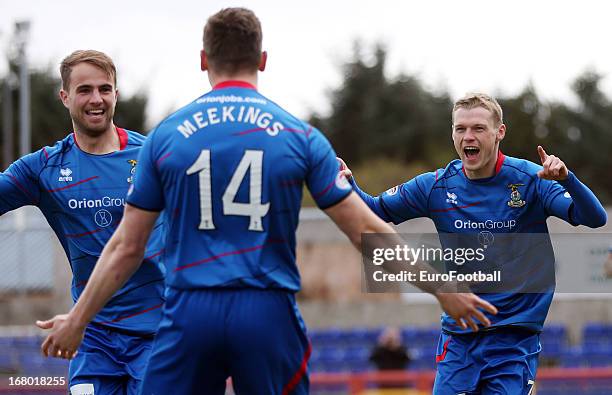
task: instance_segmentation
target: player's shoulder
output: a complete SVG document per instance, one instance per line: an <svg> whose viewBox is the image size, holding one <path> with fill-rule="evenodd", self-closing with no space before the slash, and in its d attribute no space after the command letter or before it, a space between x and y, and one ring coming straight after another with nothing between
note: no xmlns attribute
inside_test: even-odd
<svg viewBox="0 0 612 395"><path fill-rule="evenodd" d="M181 125L188 125L194 132L196 127L200 127L199 123L204 122L204 113L206 110L206 104L210 104L219 103L220 99L215 97L215 90L211 90L185 104L164 118L148 133L147 138L152 139L155 135L155 140L170 138L176 131L181 129ZM187 136L191 134L190 132Z"/></svg>
<svg viewBox="0 0 612 395"><path fill-rule="evenodd" d="M502 169L506 172L518 177L534 179L537 179L537 172L542 168L541 165L537 164L526 159L518 158L506 155L502 164Z"/></svg>
<svg viewBox="0 0 612 395"><path fill-rule="evenodd" d="M34 152L21 158L31 164L35 163L42 166L53 164L59 161L62 161L64 156L72 151L75 146L74 134L72 133L64 138L55 142L51 145L45 146Z"/></svg>
<svg viewBox="0 0 612 395"><path fill-rule="evenodd" d="M270 118L270 123L275 125L274 129L288 131L284 136L292 136L289 138L302 138L310 140L325 140L323 133L315 127L300 118L273 100L256 90L246 89L249 101L258 106L264 114Z"/></svg>
<svg viewBox="0 0 612 395"><path fill-rule="evenodd" d="M126 147L135 147L142 146L146 140L146 136L138 132L130 130L123 128L117 128L121 139L123 134L126 139Z"/></svg>
<svg viewBox="0 0 612 395"><path fill-rule="evenodd" d="M458 166L457 161L451 162L445 167L422 173L407 181L403 185L403 189L412 190L416 188L422 193L427 196L433 191L436 186L445 183L448 179L457 175L461 170L460 160Z"/></svg>
<svg viewBox="0 0 612 395"><path fill-rule="evenodd" d="M298 128L298 130L302 130L306 133L311 134L309 133L321 134L320 130L316 128L299 118L279 104L258 92L258 94L261 98L265 100L267 104L271 111L275 112L279 117L281 117L285 124L291 127Z"/></svg>
<svg viewBox="0 0 612 395"><path fill-rule="evenodd" d="M455 159L450 162L442 169L436 170L436 179L439 180L446 179L458 176L462 173L463 165L460 159Z"/></svg>
<svg viewBox="0 0 612 395"><path fill-rule="evenodd" d="M421 183L427 183L432 187L436 184L456 176L459 175L462 170L462 165L460 160L456 159L447 164L444 168L439 168L435 170L424 173L416 177Z"/></svg>
<svg viewBox="0 0 612 395"><path fill-rule="evenodd" d="M452 162L444 168L440 168L430 171L422 173L407 181L403 184L405 188L418 187L422 192L427 193L433 189L437 184L443 182L446 178L454 176L456 174L456 170L452 165L451 167Z"/></svg>
<svg viewBox="0 0 612 395"><path fill-rule="evenodd" d="M150 138L154 135L156 136L163 135L167 135L176 130L176 126L192 116L194 112L198 111L198 108L201 108L202 99L212 92L208 92L184 105L168 115L159 122L152 131L148 133L147 137Z"/></svg>

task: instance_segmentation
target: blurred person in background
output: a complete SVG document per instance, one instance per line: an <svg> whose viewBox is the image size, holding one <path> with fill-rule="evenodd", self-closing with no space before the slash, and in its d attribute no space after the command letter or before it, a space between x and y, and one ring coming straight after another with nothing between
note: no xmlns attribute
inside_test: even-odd
<svg viewBox="0 0 612 395"><path fill-rule="evenodd" d="M161 122L147 139L140 155L135 183L128 196L123 221L107 245L81 298L65 319L48 337L44 345L53 349L74 350L82 337L81 330L112 295L141 264L147 239L162 209L169 228L165 254L168 288L166 305L143 385L143 394L224 394L228 376L237 394L306 394L309 390L307 366L311 350L295 297L300 288L300 279L295 260L296 232L304 182L311 192L318 206L328 214L356 246L360 246L362 233L393 233L392 229L369 210L344 178L338 176L338 165L334 151L322 133L288 113L257 91L258 73L266 68L267 53L262 50L262 34L259 20L252 11L242 8L226 8L210 17L205 25L200 67L206 72L213 89ZM444 310L458 319L486 319L480 309L495 313L495 308L474 295L434 292Z"/></svg>
<svg viewBox="0 0 612 395"><path fill-rule="evenodd" d="M545 282L552 278L547 289L534 292L489 292L478 294L500 309L496 316L485 313L493 325L471 334L458 322L444 313L436 360L438 364L434 388L435 395L448 395L481 393L530 394L534 385L540 349L539 336L552 300L554 289L554 257L546 223L546 217L555 216L575 226L601 227L607 222L607 215L602 205L590 189L579 181L560 158L547 154L541 146L536 147L542 166L522 159L505 156L499 147L506 134L502 109L495 99L486 94L474 93L459 99L452 110L452 139L459 158L442 169L420 175L373 198L359 188L350 170L343 161L340 173L349 178L355 190L373 211L385 221L399 224L412 218L427 217L432 219L441 238L452 239L446 235L471 233L483 237L481 229L487 229L485 235L526 233L543 235L542 252L553 266L537 272L525 265L522 251L511 251L502 264L506 265L501 276L517 274L525 289L544 278Z"/></svg>
<svg viewBox="0 0 612 395"><path fill-rule="evenodd" d="M80 50L72 53L63 60L60 67L62 85L59 96L71 117L74 130L62 140L16 160L0 177L0 215L28 204L37 206L42 212L61 243L71 266L73 274L71 292L74 302L78 300L103 249L121 220L127 191L132 183L137 158L145 136L116 126L113 117L118 95L116 84L116 69L112 59L102 52L91 50ZM87 326L83 326L84 338L80 348L60 350L55 347L43 348L45 355L62 358L71 358L68 381L71 394L137 394L159 321L163 302L164 277L159 262L161 247L160 227L156 227L148 245L142 267L111 298ZM53 320L36 322L40 328L50 329L65 317L61 316Z"/></svg>
<svg viewBox="0 0 612 395"><path fill-rule="evenodd" d="M406 346L404 345L400 329L397 327L386 327L379 336L376 344L371 351L369 359L376 366L378 370L402 370L406 369L411 359L410 355Z"/></svg>

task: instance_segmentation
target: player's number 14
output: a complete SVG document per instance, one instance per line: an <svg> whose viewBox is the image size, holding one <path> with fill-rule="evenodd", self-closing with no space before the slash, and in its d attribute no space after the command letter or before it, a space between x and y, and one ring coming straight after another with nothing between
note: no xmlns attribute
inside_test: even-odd
<svg viewBox="0 0 612 395"><path fill-rule="evenodd" d="M261 204L262 190L262 176L263 150L246 150L222 197L223 215L230 215L248 216L250 218L248 231L263 231L262 219L268 212L270 203ZM198 173L200 208L200 223L198 228L202 230L215 229L212 213L211 168L210 150L206 149L201 151L199 157L187 171L187 175ZM249 203L239 203L234 201L239 188L248 171L250 171Z"/></svg>

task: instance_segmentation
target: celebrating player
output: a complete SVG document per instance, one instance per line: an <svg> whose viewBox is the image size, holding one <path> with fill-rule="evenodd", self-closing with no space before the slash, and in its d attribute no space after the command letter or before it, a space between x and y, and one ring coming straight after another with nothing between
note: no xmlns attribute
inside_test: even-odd
<svg viewBox="0 0 612 395"><path fill-rule="evenodd" d="M60 67L62 82L60 97L71 116L74 132L51 147L45 147L14 162L0 177L0 214L27 205L38 206L59 239L69 260L73 274L71 292L75 301L79 298L102 250L116 228L123 213L125 195L132 181L137 156L144 140L143 135L114 126L113 116L117 99L116 70L112 60L106 54L96 51L75 51L63 60ZM148 246L144 263L131 279L119 290L85 329L82 347L62 350L53 347L45 348L45 354L63 358L76 357L71 361L69 371L69 385L72 394L137 394L151 348L153 337L159 323L163 301L163 274L158 264L160 234L156 230ZM52 320L36 323L43 329L53 328Z"/></svg>
<svg viewBox="0 0 612 395"><path fill-rule="evenodd" d="M165 255L167 269L168 297L143 386L143 394L224 394L226 377L232 376L234 389L240 394L304 394L308 392L307 364L310 347L294 296L301 286L295 259L296 231L304 181L318 204L358 246L362 232L391 233L392 229L372 213L338 172L338 164L332 147L319 131L292 116L257 91L258 72L265 69L267 54L261 50L262 36L259 20L250 10L229 7L210 17L204 29L204 48L201 53L201 70L207 70L212 90L161 122L146 141L140 156L136 181L128 196L123 221L105 249L84 293L65 321L49 336L46 344L63 350L75 348L80 338L79 328L89 321L104 302L140 263L145 243L160 211L164 210L169 229ZM480 308L495 312L495 308L472 294L436 294L443 308L458 319L472 317L486 320Z"/></svg>
<svg viewBox="0 0 612 395"><path fill-rule="evenodd" d="M474 227L493 233L540 233L550 242L545 221L548 216L556 216L574 225L603 226L607 219L605 210L594 195L566 166L559 158L547 154L542 147L536 147L543 166L521 159L505 156L498 147L506 132L501 108L495 99L483 94L471 94L457 101L452 112L453 121L452 138L460 160L451 161L446 168L423 174L374 198L359 189L350 171L342 161L342 174L349 177L355 189L372 210L385 221L397 224L416 217L430 217L441 235L474 232ZM553 295L552 290L548 292L520 293L491 293L479 295L498 307L499 313L495 316L488 315L492 325L483 332L471 333L462 329L452 317L444 314L437 358L438 367L434 390L436 395L477 394L530 394L535 378L538 354L540 350L539 338ZM521 273L529 270L519 258L516 266L506 270ZM526 283L538 276L529 275Z"/></svg>

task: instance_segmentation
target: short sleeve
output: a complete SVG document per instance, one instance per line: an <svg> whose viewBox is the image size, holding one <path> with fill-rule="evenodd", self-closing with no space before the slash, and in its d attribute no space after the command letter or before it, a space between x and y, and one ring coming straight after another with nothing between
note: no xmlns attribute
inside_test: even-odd
<svg viewBox="0 0 612 395"><path fill-rule="evenodd" d="M144 210L153 211L162 211L165 205L161 177L158 169L156 165L155 146L155 132L152 132L145 141L139 153L133 185L129 188L127 199L127 203Z"/></svg>
<svg viewBox="0 0 612 395"><path fill-rule="evenodd" d="M306 179L307 186L319 208L324 209L328 208L338 203L348 196L352 190L351 186L344 176L339 173L340 167L336 154L328 140L324 137L320 131L312 128L307 136L308 140L308 150L307 154L308 168Z"/></svg>

